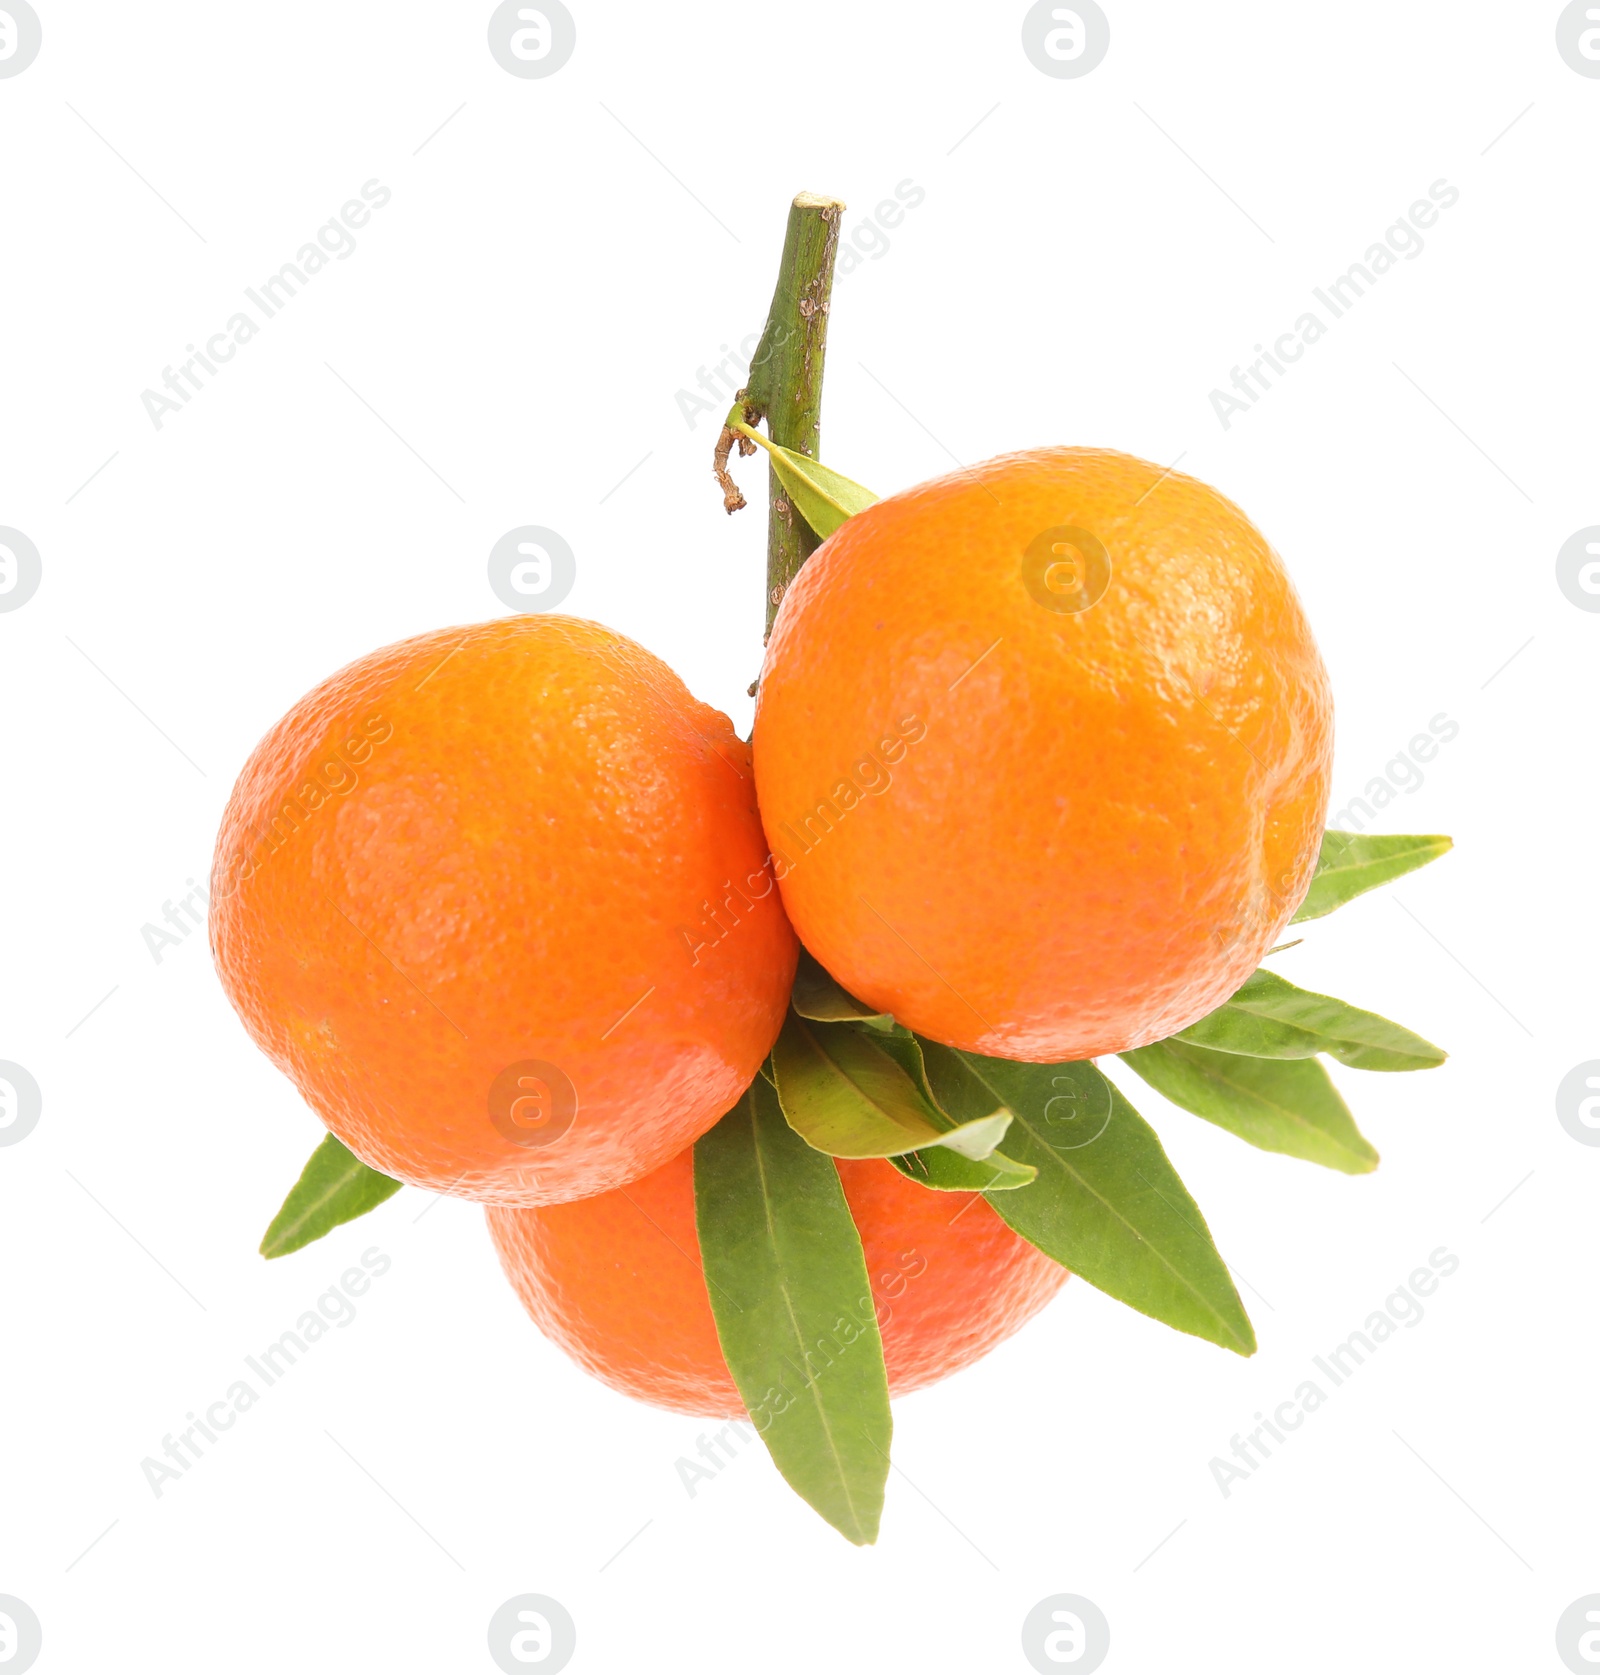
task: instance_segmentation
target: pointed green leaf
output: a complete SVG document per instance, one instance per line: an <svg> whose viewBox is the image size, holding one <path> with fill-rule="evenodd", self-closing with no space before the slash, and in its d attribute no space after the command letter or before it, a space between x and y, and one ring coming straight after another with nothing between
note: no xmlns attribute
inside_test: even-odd
<svg viewBox="0 0 1600 1675"><path fill-rule="evenodd" d="M908 1178L930 1189L955 1192L1009 1191L1025 1186L1037 1178L1037 1170L1030 1165L1019 1163L997 1150L981 1161L972 1161L945 1147L931 1147L889 1157L887 1161Z"/></svg>
<svg viewBox="0 0 1600 1675"><path fill-rule="evenodd" d="M1008 1109L1001 1095L983 1080L968 1062L968 1055L942 1046L919 1036L912 1039L922 1068L922 1082L934 1104L953 1122L965 1122L996 1108Z"/></svg>
<svg viewBox="0 0 1600 1675"><path fill-rule="evenodd" d="M997 1108L957 1125L950 1123L886 1047L890 1038L876 1039L850 1025L805 1020L791 1010L771 1054L777 1089L786 1120L807 1143L831 1155L850 1158L885 1157L926 1147L944 1147L974 1161L987 1158L1005 1136L1011 1113Z"/></svg>
<svg viewBox="0 0 1600 1675"><path fill-rule="evenodd" d="M874 1037L874 1044L897 1063L913 1083L924 1101L925 1113L935 1126L945 1131L977 1125L990 1118L1003 1117L1009 1125L1011 1113L987 1090L980 1090L962 1104L958 1111L952 1112L938 1102L929 1080L920 1038L908 1031Z"/></svg>
<svg viewBox="0 0 1600 1675"><path fill-rule="evenodd" d="M346 1148L335 1136L328 1134L315 1150L262 1240L259 1253L270 1259L289 1254L328 1234L335 1227L363 1215L399 1191L403 1183L370 1168Z"/></svg>
<svg viewBox="0 0 1600 1675"><path fill-rule="evenodd" d="M889 1014L871 1014L856 1020L862 1027L871 1031L876 1035L894 1038L902 1041L913 1039L912 1032L904 1026L900 1024Z"/></svg>
<svg viewBox="0 0 1600 1675"><path fill-rule="evenodd" d="M1037 1170L996 1150L980 1161L971 1161L946 1147L934 1147L889 1157L889 1161L906 1177L935 1190L971 1192L1015 1189L1037 1178ZM1010 1116L987 1089L970 1090L956 1113L938 1104L928 1078L920 1039L908 1031L881 1038L880 1045L912 1078L945 1128L955 1128L1003 1112L1009 1124Z"/></svg>
<svg viewBox="0 0 1600 1675"><path fill-rule="evenodd" d="M1365 1174L1378 1167L1378 1153L1360 1132L1323 1066L1314 1059L1253 1058L1211 1051L1176 1038L1121 1054L1124 1062L1173 1103L1229 1131L1261 1149L1290 1155L1350 1174Z"/></svg>
<svg viewBox="0 0 1600 1675"><path fill-rule="evenodd" d="M1324 916L1353 898L1416 869L1448 852L1454 846L1450 837L1437 835L1361 835L1328 829L1323 835L1318 866L1306 897L1290 922L1298 923Z"/></svg>
<svg viewBox="0 0 1600 1675"><path fill-rule="evenodd" d="M1092 1285L1157 1320L1242 1354L1254 1353L1255 1334L1200 1212L1172 1167L1155 1133L1090 1061L1037 1066L959 1052L922 1041L930 1083L945 1110L959 1110L981 1087L984 1098L1002 1101L1016 1118L1006 1141L1009 1154L1039 1170L1034 1184L988 1198L993 1208L1017 1232Z"/></svg>
<svg viewBox="0 0 1600 1675"><path fill-rule="evenodd" d="M774 469L801 515L819 537L825 539L857 513L876 503L879 497L861 485L793 450L774 446L771 452Z"/></svg>
<svg viewBox="0 0 1600 1675"><path fill-rule="evenodd" d="M1300 989L1270 971L1258 970L1220 1007L1181 1032L1173 1039L1224 1053L1274 1059L1304 1059L1323 1052L1352 1068L1382 1071L1407 1071L1437 1067L1448 1055L1419 1036L1383 1018L1327 996Z"/></svg>
<svg viewBox="0 0 1600 1675"><path fill-rule="evenodd" d="M876 503L879 497L860 485L803 454L773 443L758 431L742 422L737 405L727 421L730 428L760 445L768 454L774 471L791 500L813 531L824 540L855 514Z"/></svg>
<svg viewBox="0 0 1600 1675"><path fill-rule="evenodd" d="M1015 1189L1037 1178L1035 1168L1019 1163L995 1149L979 1162L966 1158L946 1146L937 1146L892 1156L888 1159L904 1176L932 1189L965 1192ZM937 1103L928 1080L920 1040L908 1031L879 1037L881 1049L896 1060L919 1089L943 1127L950 1129L980 1122L986 1118L1002 1113L1008 1124L1012 1117L984 1090L965 1104L959 1119Z"/></svg>
<svg viewBox="0 0 1600 1675"><path fill-rule="evenodd" d="M892 1427L882 1345L863 1250L832 1160L808 1146L788 1127L769 1083L758 1076L734 1108L694 1146L696 1229L722 1353L757 1430L783 1477L822 1516L857 1546L875 1541L879 1528Z"/></svg>
<svg viewBox="0 0 1600 1675"><path fill-rule="evenodd" d="M872 1009L848 994L803 947L800 951L791 998L792 1007L802 1018L827 1022L857 1020L891 1026L894 1020L887 1014L874 1013Z"/></svg>

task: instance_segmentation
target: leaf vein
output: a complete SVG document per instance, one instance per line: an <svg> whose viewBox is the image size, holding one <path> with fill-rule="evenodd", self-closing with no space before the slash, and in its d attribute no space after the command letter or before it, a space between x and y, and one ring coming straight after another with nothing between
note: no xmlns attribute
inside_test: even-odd
<svg viewBox="0 0 1600 1675"><path fill-rule="evenodd" d="M1195 1285L1150 1238L1077 1171L1070 1167L1055 1148L1036 1134L1040 1143L1066 1174L1103 1206L1105 1210L1153 1254L1172 1276L1234 1341L1240 1341L1236 1329L1210 1298ZM974 1075L998 1098L999 1090L985 1078L982 1072L972 1066ZM1024 1120L1024 1125L1032 1133L1032 1125Z"/></svg>
<svg viewBox="0 0 1600 1675"><path fill-rule="evenodd" d="M829 1458L858 1534L862 1532L861 1519L839 1447L814 1380L808 1380L806 1385L826 1439ZM770 1245L776 1255L779 1249L777 1230L772 1214L767 1171L758 1116L752 1099L749 1106L755 1157ZM804 1338L781 1260L775 1263L778 1287L792 1330L792 1335L804 1365L805 1347Z"/></svg>

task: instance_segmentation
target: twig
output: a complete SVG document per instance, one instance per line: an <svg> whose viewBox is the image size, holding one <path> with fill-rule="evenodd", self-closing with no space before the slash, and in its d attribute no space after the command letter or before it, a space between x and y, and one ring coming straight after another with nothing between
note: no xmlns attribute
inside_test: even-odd
<svg viewBox="0 0 1600 1675"><path fill-rule="evenodd" d="M843 203L801 192L791 205L779 274L763 333L752 361L748 387L736 398L751 426L764 419L773 442L816 459L819 447L821 398L830 297ZM766 629L768 636L785 591L819 541L789 502L775 473L769 472L769 512ZM746 503L726 468L735 443L743 455L754 451L753 443L725 426L717 441L713 467L730 513Z"/></svg>

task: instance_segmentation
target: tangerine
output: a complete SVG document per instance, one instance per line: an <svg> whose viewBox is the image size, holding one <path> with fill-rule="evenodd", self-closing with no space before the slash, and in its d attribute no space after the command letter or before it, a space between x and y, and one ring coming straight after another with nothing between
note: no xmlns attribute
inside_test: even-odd
<svg viewBox="0 0 1600 1675"><path fill-rule="evenodd" d="M731 1418L747 1411L721 1352L701 1264L695 1215L692 1147L642 1179L597 1197L531 1209L489 1206L487 1220L504 1271L535 1324L588 1372L623 1393L674 1411ZM861 1240L881 1334L891 1396L902 1395L940 1380L981 1357L1033 1317L1065 1283L1067 1271L1007 1227L979 1195L933 1191L906 1178L887 1161L834 1159Z"/></svg>
<svg viewBox="0 0 1600 1675"><path fill-rule="evenodd" d="M537 1204L603 1192L655 1169L717 1121L757 1072L785 1012L797 951L766 861L747 748L724 715L696 701L668 666L619 634L580 619L523 615L420 636L363 657L304 697L261 741L239 777L224 817L214 862L211 938L222 985L249 1031L343 1143L373 1168L421 1187L503 1204Z"/></svg>
<svg viewBox="0 0 1600 1675"><path fill-rule="evenodd" d="M851 517L808 561L780 605L760 685L753 740L759 803L785 905L803 944L857 997L938 1042L988 1055L1051 1063L1118 1052L1170 1036L1222 1003L1255 967L1304 896L1317 861L1332 766L1332 710L1328 679L1301 606L1279 557L1238 508L1201 482L1117 452L1059 447L1001 457L888 498Z"/></svg>

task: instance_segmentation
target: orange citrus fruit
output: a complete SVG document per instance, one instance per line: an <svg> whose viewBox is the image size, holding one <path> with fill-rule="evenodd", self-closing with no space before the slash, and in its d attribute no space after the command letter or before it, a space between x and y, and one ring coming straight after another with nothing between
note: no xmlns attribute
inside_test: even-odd
<svg viewBox="0 0 1600 1675"><path fill-rule="evenodd" d="M797 950L768 868L746 745L657 658L604 626L559 616L519 616L420 636L361 658L301 700L264 738L241 773L222 823L213 873L212 944L222 983L248 1029L338 1137L370 1166L416 1185L501 1204L537 1204L602 1192L653 1170L711 1126L736 1101L773 1043L786 1007Z"/></svg>
<svg viewBox="0 0 1600 1675"><path fill-rule="evenodd" d="M1201 482L1116 452L1059 447L1002 457L889 497L851 518L809 559L781 605L762 674L753 739L759 803L785 905L804 945L855 995L937 1042L992 1055L1049 1063L1116 1052L1167 1037L1220 1004L1252 971L1303 897L1317 862L1333 751L1330 686L1301 606L1278 556L1238 508Z"/></svg>
<svg viewBox="0 0 1600 1675"><path fill-rule="evenodd" d="M535 1323L588 1372L627 1395L687 1414L732 1417L746 1412L720 1348L701 1264L694 1208L692 1147L641 1180L593 1198L532 1209L490 1206L488 1225L506 1274ZM933 1191L909 1180L887 1162L836 1160L847 1201L860 1234L880 1329L891 1395L901 1395L934 1382L977 1360L1036 1314L1064 1283L1068 1272L1009 1229L977 1195Z"/></svg>

